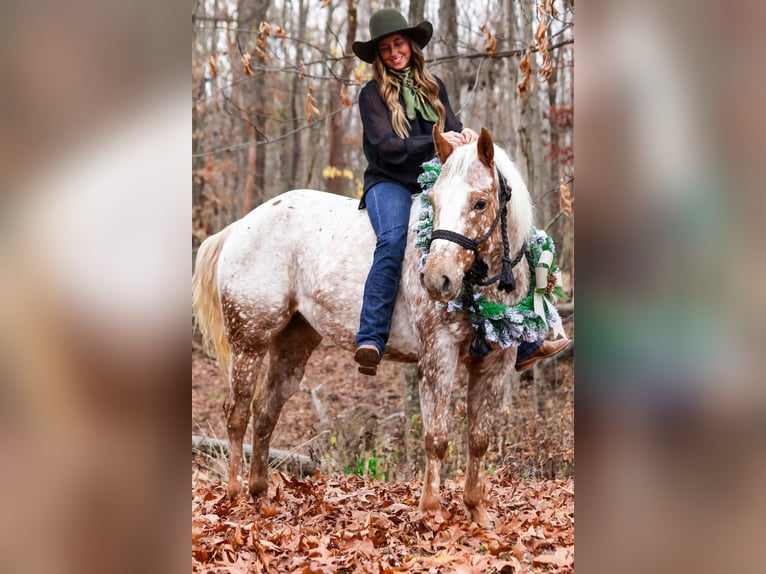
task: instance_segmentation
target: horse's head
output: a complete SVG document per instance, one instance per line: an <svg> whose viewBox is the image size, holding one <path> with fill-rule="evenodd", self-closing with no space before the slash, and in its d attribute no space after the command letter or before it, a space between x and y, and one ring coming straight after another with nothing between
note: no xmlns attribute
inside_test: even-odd
<svg viewBox="0 0 766 574"><path fill-rule="evenodd" d="M502 207L498 191L498 179L496 175L496 165L508 182L512 190L511 199L508 203L508 235L514 254L524 240L532 223L532 213L527 190L518 171L504 152L495 146L489 132L483 127L477 142L454 148L434 126L434 141L437 155L442 163L442 172L429 193L434 213L433 228L435 232L431 243L428 260L423 270L422 282L431 297L444 302L459 297L464 275L473 266L476 252L491 265L503 255L499 217Z"/></svg>

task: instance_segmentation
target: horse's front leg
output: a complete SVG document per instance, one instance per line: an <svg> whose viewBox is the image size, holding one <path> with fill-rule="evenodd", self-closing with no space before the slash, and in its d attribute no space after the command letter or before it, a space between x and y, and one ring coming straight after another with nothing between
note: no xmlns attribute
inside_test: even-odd
<svg viewBox="0 0 766 574"><path fill-rule="evenodd" d="M418 370L420 399L424 428L426 460L423 489L419 509L426 514L435 515L442 509L439 494L441 464L446 453L448 442L447 434L448 428L449 400L457 363L458 355L457 349L452 349L442 343L434 341L423 345Z"/></svg>
<svg viewBox="0 0 766 574"><path fill-rule="evenodd" d="M502 385L515 362L515 350L511 349L504 351L497 350L482 358L474 358L468 364L469 377L467 395L467 425L466 429L468 450L465 481L464 502L467 511L473 521L485 527L490 527L494 524L487 510L485 487L482 477L484 469L484 459L492 433L495 408L501 395Z"/></svg>

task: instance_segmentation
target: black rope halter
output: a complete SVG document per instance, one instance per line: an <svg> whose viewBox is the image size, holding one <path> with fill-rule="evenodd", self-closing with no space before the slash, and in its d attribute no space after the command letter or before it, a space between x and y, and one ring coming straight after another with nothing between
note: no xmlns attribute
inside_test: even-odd
<svg viewBox="0 0 766 574"><path fill-rule="evenodd" d="M443 239L453 242L474 253L474 263L464 275L461 300L463 307L471 312L475 334L468 349L472 356L482 357L489 353L491 349L486 338L486 331L480 308L474 296L474 286L486 287L498 282L498 290L508 292L516 291L516 284L512 269L520 262L527 248L526 240L515 257L511 260L507 226L507 211L512 191L502 173L496 170L498 182L499 207L497 214L488 231L477 239L471 239L453 231L437 229L432 232L430 240ZM497 226L500 222L503 246L502 267L499 274L487 280L489 268L487 264L481 257L478 251L479 246L489 239Z"/></svg>

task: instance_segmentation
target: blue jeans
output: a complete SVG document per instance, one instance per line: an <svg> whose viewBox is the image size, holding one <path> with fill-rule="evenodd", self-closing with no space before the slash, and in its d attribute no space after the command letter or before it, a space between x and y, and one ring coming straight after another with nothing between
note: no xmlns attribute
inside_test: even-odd
<svg viewBox="0 0 766 574"><path fill-rule="evenodd" d="M357 346L365 344L374 344L382 357L388 340L406 245L412 201L412 195L408 189L398 184L390 182L381 182L369 188L365 197L366 209L377 238L373 261L365 285L359 330L356 336Z"/></svg>
<svg viewBox="0 0 766 574"><path fill-rule="evenodd" d="M541 347L544 341L543 339L532 343L524 342L519 345L517 349L517 357L516 361L518 362L524 359L529 356L533 353L540 347Z"/></svg>

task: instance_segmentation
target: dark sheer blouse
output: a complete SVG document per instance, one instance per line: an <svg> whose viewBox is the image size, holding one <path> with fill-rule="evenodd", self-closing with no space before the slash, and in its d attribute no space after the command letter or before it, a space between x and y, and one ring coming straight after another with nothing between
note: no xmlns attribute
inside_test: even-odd
<svg viewBox="0 0 766 574"><path fill-rule="evenodd" d="M377 81L373 80L365 85L359 96L359 108L363 126L363 148L368 164L364 174L364 194L360 202L359 209L365 208L365 196L368 189L377 183L384 181L400 183L416 194L422 190L416 180L421 172L421 164L435 156L432 134L434 123L426 121L418 114L415 120L410 120L410 132L407 138L402 139L394 132L392 124L392 115L381 95ZM445 131L462 131L463 125L456 117L450 105L445 86L441 79L436 78L439 86L439 98L446 108ZM404 105L403 99L400 95L400 102Z"/></svg>

